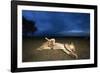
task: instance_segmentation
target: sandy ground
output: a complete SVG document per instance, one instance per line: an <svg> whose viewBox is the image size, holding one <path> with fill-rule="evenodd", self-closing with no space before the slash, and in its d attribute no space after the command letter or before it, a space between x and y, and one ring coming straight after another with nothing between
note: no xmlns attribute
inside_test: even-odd
<svg viewBox="0 0 100 73"><path fill-rule="evenodd" d="M47 41L43 38L23 38L23 42L22 55L22 60L23 62L27 62L42 61L48 61L63 60L76 60L76 59L66 54L61 50L52 50L54 49L48 50L43 50L41 51L37 50L38 47L42 45L42 43L46 42ZM67 38L56 38L56 42L62 43L66 43L73 42L75 45L77 53L79 57L78 59L82 60L83 59L89 59L90 57L90 42L89 38L84 37L86 38L69 38L65 37Z"/></svg>

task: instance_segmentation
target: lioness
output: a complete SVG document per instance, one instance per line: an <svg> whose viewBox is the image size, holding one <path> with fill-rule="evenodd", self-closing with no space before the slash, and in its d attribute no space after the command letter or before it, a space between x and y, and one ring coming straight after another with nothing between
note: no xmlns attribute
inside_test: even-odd
<svg viewBox="0 0 100 73"><path fill-rule="evenodd" d="M68 44L56 43L55 39L53 37L52 39L44 38L48 41L47 42L43 44L39 49L38 47L38 50L51 49L60 49L67 54L71 56L75 56L73 57L78 58L78 54L77 56L76 51L74 44L72 43Z"/></svg>

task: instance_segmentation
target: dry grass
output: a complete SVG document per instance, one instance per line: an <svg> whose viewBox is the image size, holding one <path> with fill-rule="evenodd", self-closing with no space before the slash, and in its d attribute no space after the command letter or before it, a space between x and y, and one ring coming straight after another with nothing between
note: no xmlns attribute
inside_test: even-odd
<svg viewBox="0 0 100 73"><path fill-rule="evenodd" d="M47 41L43 38L24 38L23 41L22 56L22 58L23 62L27 62L40 61L46 61L61 60L76 60L76 59L68 55L65 54L67 53L65 53L61 50L60 49L58 50L59 49L55 50L51 49L52 50L40 50L40 51L36 49L42 45L42 43L46 42ZM67 43L72 42L75 44L76 50L79 57L78 59L89 59L90 57L90 42L89 44L90 40L86 38L56 38L57 42L63 43Z"/></svg>

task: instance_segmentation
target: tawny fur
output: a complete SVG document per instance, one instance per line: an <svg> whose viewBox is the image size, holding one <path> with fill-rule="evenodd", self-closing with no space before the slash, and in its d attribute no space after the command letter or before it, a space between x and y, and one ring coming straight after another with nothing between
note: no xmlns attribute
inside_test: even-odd
<svg viewBox="0 0 100 73"><path fill-rule="evenodd" d="M73 43L69 44L56 43L55 40L56 39L52 39L44 38L48 41L44 43L43 42L42 46L41 46L36 50L41 50L50 49L48 50L53 49L60 49L67 54L71 56L75 56L73 57L78 58L78 54L77 56L76 51L74 44Z"/></svg>

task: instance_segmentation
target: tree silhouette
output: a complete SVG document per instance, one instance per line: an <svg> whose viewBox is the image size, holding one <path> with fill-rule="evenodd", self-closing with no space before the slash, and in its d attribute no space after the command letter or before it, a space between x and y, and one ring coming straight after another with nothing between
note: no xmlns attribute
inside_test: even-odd
<svg viewBox="0 0 100 73"><path fill-rule="evenodd" d="M37 29L35 25L35 22L33 21L27 20L23 15L22 20L22 31L25 36L28 36L26 35L30 33L32 35Z"/></svg>

